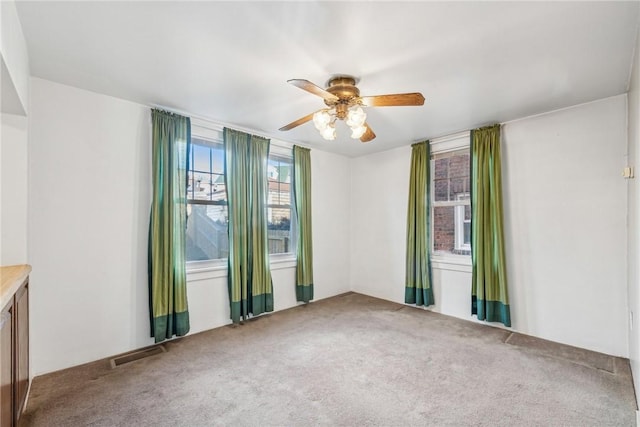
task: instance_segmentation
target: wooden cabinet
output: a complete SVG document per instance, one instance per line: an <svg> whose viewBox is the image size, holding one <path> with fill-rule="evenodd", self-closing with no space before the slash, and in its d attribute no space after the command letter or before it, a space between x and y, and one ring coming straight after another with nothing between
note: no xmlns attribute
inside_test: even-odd
<svg viewBox="0 0 640 427"><path fill-rule="evenodd" d="M0 315L0 426L11 426L13 422L14 400L13 359L13 302L10 302L2 311Z"/></svg>
<svg viewBox="0 0 640 427"><path fill-rule="evenodd" d="M1 282L0 293L0 300L2 309L0 313L0 426L6 427L16 426L19 418L24 408L29 387L29 287L28 274L32 268L28 266L0 267ZM18 274L13 270L8 270L17 267L22 267ZM8 284L10 278L13 282Z"/></svg>
<svg viewBox="0 0 640 427"><path fill-rule="evenodd" d="M16 364L14 368L15 374L14 380L15 382L14 386L15 392L14 396L15 402L15 410L14 414L16 420L22 412L26 399L29 386L29 326L28 279L17 293L15 297L14 314L15 324L14 328L15 352L14 356Z"/></svg>

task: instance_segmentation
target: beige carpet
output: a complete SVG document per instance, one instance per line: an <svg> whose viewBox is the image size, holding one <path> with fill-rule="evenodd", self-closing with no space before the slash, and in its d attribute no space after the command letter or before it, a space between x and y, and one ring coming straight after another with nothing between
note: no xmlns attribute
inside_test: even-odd
<svg viewBox="0 0 640 427"><path fill-rule="evenodd" d="M255 319L237 327L225 327L166 343L167 352L113 368L106 360L35 378L21 426L246 426L371 425L394 426L422 425L529 426L635 426L635 400L627 361L556 344L365 296L351 293Z"/></svg>

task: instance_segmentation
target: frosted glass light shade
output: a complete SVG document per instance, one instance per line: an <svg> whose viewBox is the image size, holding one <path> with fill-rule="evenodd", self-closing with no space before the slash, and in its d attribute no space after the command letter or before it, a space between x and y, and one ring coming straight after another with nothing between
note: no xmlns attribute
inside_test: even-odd
<svg viewBox="0 0 640 427"><path fill-rule="evenodd" d="M362 126L365 122L366 118L366 114L361 107L356 105L350 108L347 114L346 124L352 128L357 128Z"/></svg>
<svg viewBox="0 0 640 427"><path fill-rule="evenodd" d="M361 126L357 127L352 127L351 129L352 131L351 138L355 139L359 139L366 131L367 130L366 126Z"/></svg>
<svg viewBox="0 0 640 427"><path fill-rule="evenodd" d="M321 110L313 114L313 121L316 128L318 130L321 132L330 124L332 118L328 111L329 110Z"/></svg>
<svg viewBox="0 0 640 427"><path fill-rule="evenodd" d="M324 129L320 130L320 132L322 136L325 140L334 140L336 137L336 131L335 126L327 125Z"/></svg>

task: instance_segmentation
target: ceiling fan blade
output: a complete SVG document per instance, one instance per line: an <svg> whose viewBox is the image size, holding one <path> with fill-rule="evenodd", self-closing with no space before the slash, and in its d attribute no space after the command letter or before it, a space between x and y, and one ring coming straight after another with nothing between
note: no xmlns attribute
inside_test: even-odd
<svg viewBox="0 0 640 427"><path fill-rule="evenodd" d="M301 79L292 79L287 81L289 83L295 86L311 93L315 95L319 96L328 101L336 102L340 99L336 96L316 85L307 80Z"/></svg>
<svg viewBox="0 0 640 427"><path fill-rule="evenodd" d="M421 93L406 93L402 94L393 94L373 96L364 96L360 98L363 106L373 107L386 106L420 106L424 104L425 98Z"/></svg>
<svg viewBox="0 0 640 427"><path fill-rule="evenodd" d="M287 125L280 128L279 130L282 131L287 131L307 122L313 119L313 115L316 113L312 113L292 122Z"/></svg>
<svg viewBox="0 0 640 427"><path fill-rule="evenodd" d="M374 139L376 136L375 134L367 123L365 123L365 125L367 129L364 134L360 137L361 142L365 143L370 141Z"/></svg>

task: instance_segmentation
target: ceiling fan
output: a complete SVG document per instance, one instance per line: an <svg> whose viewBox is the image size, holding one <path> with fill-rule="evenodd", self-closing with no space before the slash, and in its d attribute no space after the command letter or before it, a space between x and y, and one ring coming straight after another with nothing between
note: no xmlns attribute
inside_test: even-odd
<svg viewBox="0 0 640 427"><path fill-rule="evenodd" d="M413 93L392 94L372 96L361 96L354 77L346 75L333 76L328 82L326 90L304 79L292 79L287 82L322 98L327 107L310 114L288 124L278 130L287 131L307 122L313 120L315 126L325 139L332 140L336 138L335 123L337 119L345 121L352 131L351 137L367 143L377 137L366 122L366 114L361 107L400 106L420 106L424 104L424 98L422 94L417 92Z"/></svg>

